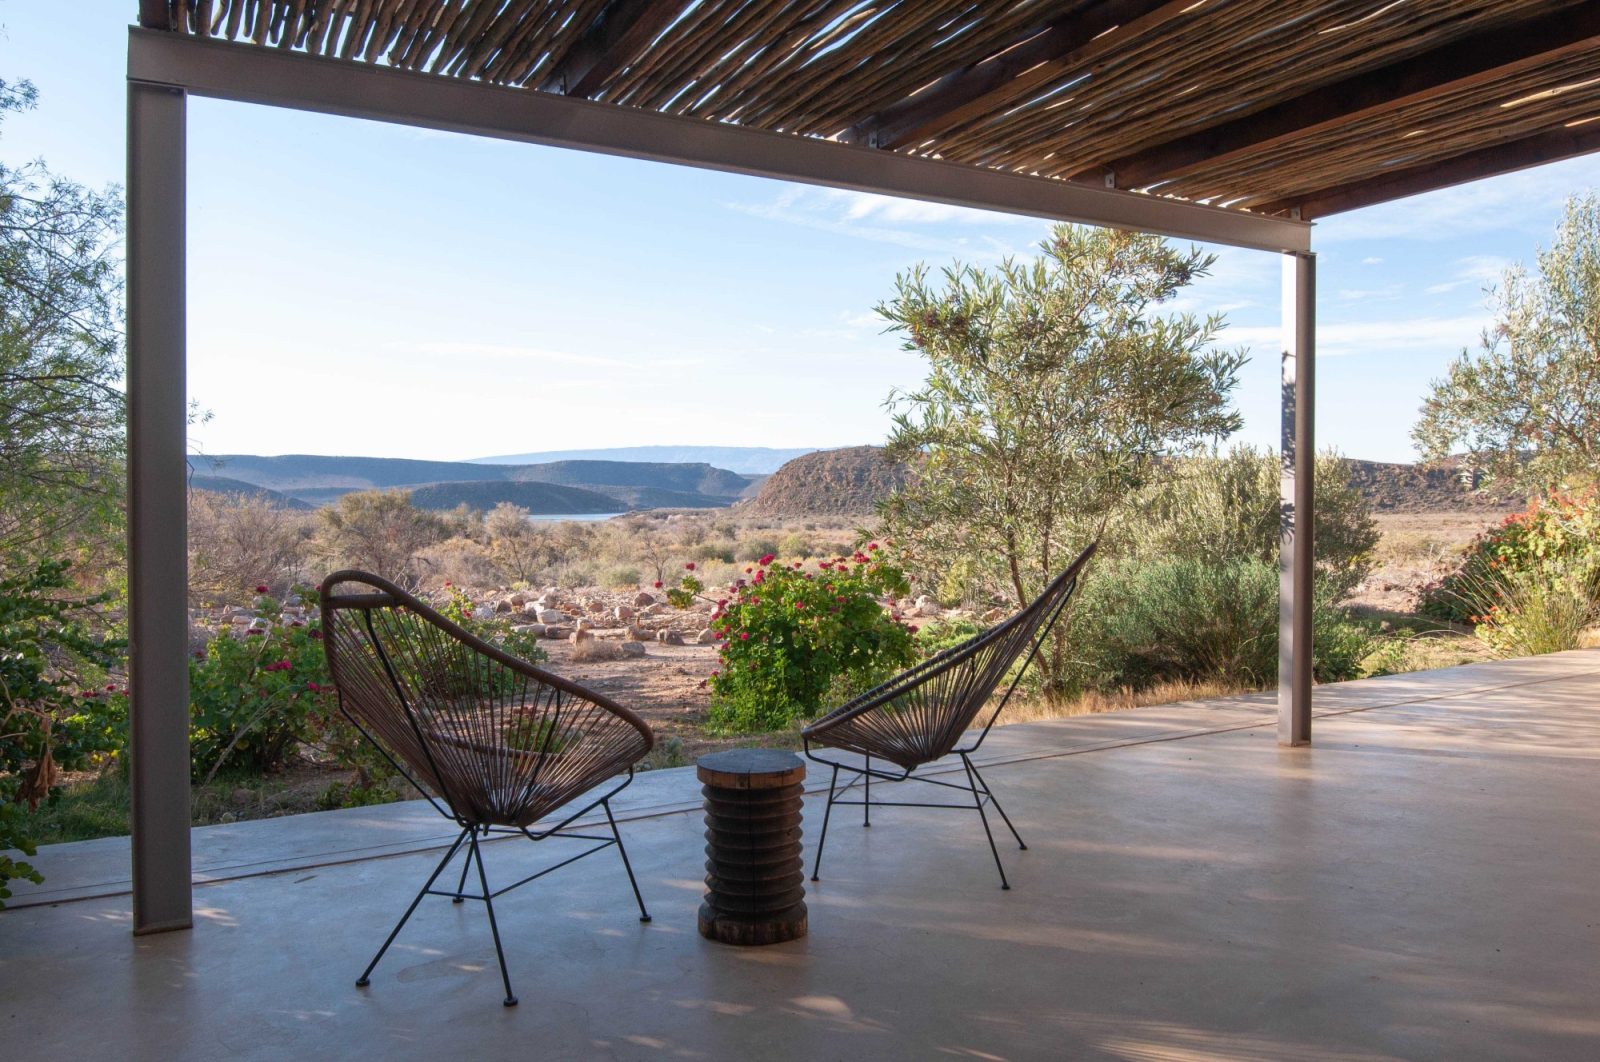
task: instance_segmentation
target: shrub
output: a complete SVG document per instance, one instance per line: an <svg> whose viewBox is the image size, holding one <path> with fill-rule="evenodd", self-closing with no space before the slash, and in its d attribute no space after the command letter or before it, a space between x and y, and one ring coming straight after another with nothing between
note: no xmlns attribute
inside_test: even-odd
<svg viewBox="0 0 1600 1062"><path fill-rule="evenodd" d="M780 553L796 556L807 556L805 548L799 549L781 548L778 542L766 536L758 536L743 541L739 544L734 559L740 562L751 563L766 555ZM786 536L786 540L797 536Z"/></svg>
<svg viewBox="0 0 1600 1062"><path fill-rule="evenodd" d="M66 561L46 561L0 579L0 851L16 849L29 856L34 853L27 815L54 794L58 771L81 769L117 747L101 679L118 658L122 643L93 636L88 625L94 607L105 602L105 597L76 601L63 597L69 586ZM0 908L10 893L6 885L12 879L43 880L29 863L0 854Z"/></svg>
<svg viewBox="0 0 1600 1062"><path fill-rule="evenodd" d="M1600 589L1596 585L1596 569L1566 557L1519 570L1489 568L1481 575L1465 572L1458 580L1464 601L1476 610L1469 618L1476 623L1475 635L1500 656L1529 656L1580 648L1585 630L1600 620Z"/></svg>
<svg viewBox="0 0 1600 1062"><path fill-rule="evenodd" d="M930 656L959 644L977 635L983 628L973 620L962 618L936 619L922 626L915 636L916 649L924 656Z"/></svg>
<svg viewBox="0 0 1600 1062"><path fill-rule="evenodd" d="M301 742L311 740L336 709L316 621L280 623L250 629L240 638L227 633L211 640L190 662L190 734L192 779L199 784L208 781L226 766L248 774L279 770ZM278 618L280 604L263 593L254 603L258 614L270 620ZM298 593L305 606L315 609L316 592L304 589Z"/></svg>
<svg viewBox="0 0 1600 1062"><path fill-rule="evenodd" d="M708 681L714 695L707 722L716 730L739 732L771 731L816 715L835 680L842 677L858 688L869 687L916 658L911 636L917 631L879 604L880 595L894 599L907 593L910 587L900 569L880 561L876 542L854 556L816 562L814 571L797 561L778 565L771 554L761 557L715 601L711 627L721 640L720 665ZM692 573L668 594L675 607L686 608L706 588Z"/></svg>
<svg viewBox="0 0 1600 1062"><path fill-rule="evenodd" d="M468 537L456 536L422 548L413 558L412 567L420 578L430 583L447 582L477 586L496 585L502 582L504 573L487 547Z"/></svg>
<svg viewBox="0 0 1600 1062"><path fill-rule="evenodd" d="M1083 595L1068 619L1078 685L1111 688L1123 686L1142 688L1166 681L1222 679L1238 685L1265 686L1276 681L1278 657L1279 574L1276 566L1252 557L1210 561L1169 557L1102 570L1084 583ZM1314 675L1319 682L1339 681L1359 676L1362 662L1376 647L1370 632L1331 604L1332 590L1319 584L1314 610Z"/></svg>
<svg viewBox="0 0 1600 1062"><path fill-rule="evenodd" d="M1553 602L1548 592L1537 589L1539 583L1551 589L1576 581L1589 587L1591 595L1600 596L1600 490L1592 488L1574 492L1560 492L1533 501L1525 512L1510 514L1500 525L1479 535L1469 544L1457 568L1423 593L1422 611L1435 618L1459 622L1478 622L1477 617L1493 614L1496 605L1507 615L1516 603L1502 596L1510 595Z"/></svg>
<svg viewBox="0 0 1600 1062"><path fill-rule="evenodd" d="M642 581L642 572L636 567L623 565L608 569L603 575L602 582L607 588L620 590L633 589Z"/></svg>
<svg viewBox="0 0 1600 1062"><path fill-rule="evenodd" d="M204 603L224 599L240 587L265 584L277 591L284 591L300 577L300 557L313 520L309 514L291 510L259 496L192 491L188 501L188 567L190 596Z"/></svg>

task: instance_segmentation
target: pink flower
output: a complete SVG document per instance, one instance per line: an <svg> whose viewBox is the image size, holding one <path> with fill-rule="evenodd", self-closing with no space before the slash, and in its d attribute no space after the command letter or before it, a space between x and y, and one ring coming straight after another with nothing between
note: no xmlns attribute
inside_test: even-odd
<svg viewBox="0 0 1600 1062"><path fill-rule="evenodd" d="M773 562L775 555L771 553L768 553L760 558L758 562L759 564L764 566L769 565Z"/></svg>
<svg viewBox="0 0 1600 1062"><path fill-rule="evenodd" d="M741 632L740 637L740 641L747 641L749 638L749 632L747 631L745 632Z"/></svg>
<svg viewBox="0 0 1600 1062"><path fill-rule="evenodd" d="M912 634L916 634L919 629L917 625L912 624L907 626L908 632Z"/></svg>
<svg viewBox="0 0 1600 1062"><path fill-rule="evenodd" d="M263 671L271 672L286 671L292 669L292 664L288 659L283 659L263 667Z"/></svg>
<svg viewBox="0 0 1600 1062"><path fill-rule="evenodd" d="M868 551L877 551L879 547L878 543L874 542L870 542L867 547Z"/></svg>

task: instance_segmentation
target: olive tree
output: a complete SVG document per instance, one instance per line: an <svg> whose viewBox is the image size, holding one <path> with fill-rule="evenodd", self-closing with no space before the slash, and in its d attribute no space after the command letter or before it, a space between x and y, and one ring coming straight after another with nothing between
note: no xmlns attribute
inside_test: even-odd
<svg viewBox="0 0 1600 1062"><path fill-rule="evenodd" d="M1600 199L1591 194L1570 199L1551 248L1539 251L1534 273L1519 265L1507 270L1493 295L1497 314L1476 355L1464 350L1443 379L1434 381L1412 435L1423 458L1434 461L1464 449L1472 472L1484 474L1484 487L1533 493L1568 484L1592 482L1600 470Z"/></svg>
<svg viewBox="0 0 1600 1062"><path fill-rule="evenodd" d="M890 395L893 424L887 455L912 469L906 488L887 501L883 515L898 548L915 571L958 574L966 589L1003 593L1021 607L1149 483L1162 456L1193 451L1238 430L1242 420L1229 403L1245 353L1214 346L1223 318L1158 311L1185 286L1207 273L1214 259L1197 249L1181 250L1154 236L1062 225L1054 228L1031 261L1007 260L994 269L954 264L936 282L922 265L897 279L896 295L877 310L928 363L922 386ZM1054 685L1059 653L1045 653L1045 680Z"/></svg>

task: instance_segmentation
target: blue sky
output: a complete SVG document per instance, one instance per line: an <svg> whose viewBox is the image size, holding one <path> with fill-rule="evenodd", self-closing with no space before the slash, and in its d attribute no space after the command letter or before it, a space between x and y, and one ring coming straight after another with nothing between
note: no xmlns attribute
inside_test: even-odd
<svg viewBox="0 0 1600 1062"><path fill-rule="evenodd" d="M190 393L215 417L192 434L203 452L334 453L450 459L543 449L660 443L824 447L882 440L888 422L882 403L892 387L916 384L923 366L882 331L871 309L913 263L988 262L1031 250L1049 226L1039 221L571 152L206 100L190 102ZM1408 432L1428 384L1490 319L1482 287L1549 239L1565 196L1600 184L1600 157L1571 161L1332 218L1319 224L1319 443L1363 459L1411 460ZM125 36L134 0L0 0L0 76L33 80L41 105L0 128L0 157L10 164L42 156L56 172L94 186L123 180ZM1273 255L1217 247L1216 273L1187 292L1180 308L1228 315L1223 342L1253 349L1236 398L1247 422L1239 440L1266 446L1276 442L1280 264ZM395 414L373 419L339 415L359 407Z"/></svg>

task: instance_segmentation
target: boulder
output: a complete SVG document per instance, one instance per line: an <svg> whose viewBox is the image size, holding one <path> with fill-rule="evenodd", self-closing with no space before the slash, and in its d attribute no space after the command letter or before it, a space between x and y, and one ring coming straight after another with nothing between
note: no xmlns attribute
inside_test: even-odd
<svg viewBox="0 0 1600 1062"><path fill-rule="evenodd" d="M717 642L717 633L710 628L707 628L700 631L695 639L695 644L702 645L711 645Z"/></svg>
<svg viewBox="0 0 1600 1062"><path fill-rule="evenodd" d="M654 634L650 631L639 625L633 625L628 628L627 635L628 639L640 642L654 640Z"/></svg>
<svg viewBox="0 0 1600 1062"><path fill-rule="evenodd" d="M636 657L642 657L646 655L646 647L642 642L632 641L626 641L619 644L618 648L623 656Z"/></svg>
<svg viewBox="0 0 1600 1062"><path fill-rule="evenodd" d="M673 611L670 605L658 602L650 605L644 609L643 615L647 616L659 616L669 614Z"/></svg>
<svg viewBox="0 0 1600 1062"><path fill-rule="evenodd" d="M530 624L519 624L512 627L513 632L521 634L531 635L535 637L540 637L544 636L546 630L545 625L536 623Z"/></svg>
<svg viewBox="0 0 1600 1062"><path fill-rule="evenodd" d="M625 623L633 619L635 615L634 607L624 604L615 607L611 613L614 619L620 623Z"/></svg>
<svg viewBox="0 0 1600 1062"><path fill-rule="evenodd" d="M534 598L528 591L516 591L510 595L509 600L510 604L516 608L521 608Z"/></svg>
<svg viewBox="0 0 1600 1062"><path fill-rule="evenodd" d="M656 639L659 643L674 645L680 645L684 644L684 639L682 633L676 630L670 629L664 629L657 632Z"/></svg>
<svg viewBox="0 0 1600 1062"><path fill-rule="evenodd" d="M513 602L509 599L500 599L494 603L494 611L498 614L505 614L513 611Z"/></svg>
<svg viewBox="0 0 1600 1062"><path fill-rule="evenodd" d="M546 608L540 610L537 614L537 618L539 622L547 624L559 624L568 621L569 617L560 611L555 609Z"/></svg>
<svg viewBox="0 0 1600 1062"><path fill-rule="evenodd" d="M548 639L559 640L564 640L570 637L572 632L570 628L557 625L546 625L544 633L544 637Z"/></svg>
<svg viewBox="0 0 1600 1062"><path fill-rule="evenodd" d="M634 596L634 605L638 607L645 607L656 603L656 599L654 595L646 591L641 591Z"/></svg>

